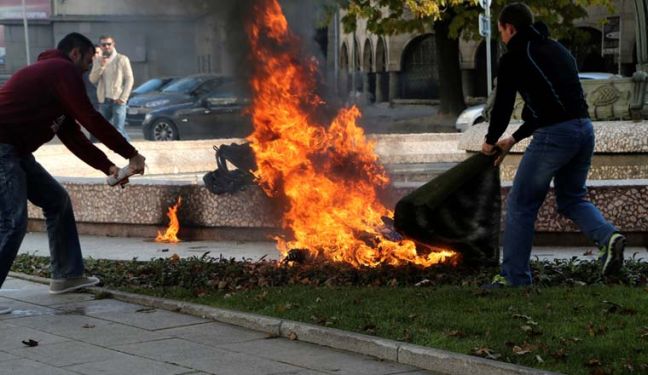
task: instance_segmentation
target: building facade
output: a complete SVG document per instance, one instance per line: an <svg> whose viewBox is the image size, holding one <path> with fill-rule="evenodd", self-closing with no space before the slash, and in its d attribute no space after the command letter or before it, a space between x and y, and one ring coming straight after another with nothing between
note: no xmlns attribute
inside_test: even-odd
<svg viewBox="0 0 648 375"><path fill-rule="evenodd" d="M213 2L206 0L51 0L51 9L47 18L28 19L30 54L32 63L43 50L54 47L62 37L71 32L79 32L98 42L100 35L112 35L116 42L117 50L130 58L137 84L156 76L186 75L196 73L211 73L228 75L234 64L226 60L225 43L225 12L215 12ZM4 40L6 51L3 67L6 74L10 74L26 65L25 38L23 22L14 11L15 16L0 18L0 22L4 27Z"/></svg>
<svg viewBox="0 0 648 375"><path fill-rule="evenodd" d="M371 101L380 102L398 99L438 99L438 69L433 30L418 34L407 33L389 36L378 36L368 31L364 20L359 20L356 31L352 33L344 33L342 24L338 23L338 30L342 30L338 39L338 91L343 95L353 92L362 93ZM611 15L605 7L588 7L588 17L574 22L583 37L576 43L564 42L576 57L582 71L608 71L630 77L635 70L637 62L634 1L615 0L616 13ZM486 42L462 39L460 41L460 64L462 72L464 95L468 97L482 97L486 95ZM495 35L491 43L493 54L493 76L496 76L497 55L503 50L497 40L499 35ZM610 26L618 21L616 28Z"/></svg>

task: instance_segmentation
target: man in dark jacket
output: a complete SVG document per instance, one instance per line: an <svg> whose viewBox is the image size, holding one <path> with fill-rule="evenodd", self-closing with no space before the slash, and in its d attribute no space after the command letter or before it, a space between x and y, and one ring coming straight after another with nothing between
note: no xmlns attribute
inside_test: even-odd
<svg viewBox="0 0 648 375"><path fill-rule="evenodd" d="M529 263L534 234L534 225L538 211L544 200L553 178L559 212L574 221L589 238L601 248L602 273L606 275L617 271L622 267L625 239L616 228L604 219L600 211L587 199L586 180L595 143L593 130L574 58L561 44L548 38L548 30L544 24L533 24L533 16L529 8L521 3L513 3L506 6L500 14L498 27L502 40L507 46L507 51L500 60L497 92L485 141L481 149L484 154L493 155L499 147L501 154L496 161L497 166L515 143L533 134L533 138L520 163L507 202L507 212L503 243L503 260L500 274L494 280L495 285L530 285L532 281ZM500 139L509 123L518 91L525 103L522 115L524 124L510 136Z"/></svg>
<svg viewBox="0 0 648 375"><path fill-rule="evenodd" d="M35 63L16 72L0 89L0 287L5 280L26 232L27 222L27 200L42 208L46 222L50 247L52 279L49 293L58 294L97 284L99 280L93 277L84 277L84 267L73 210L69 196L62 186L34 159L33 152L56 135L70 151L89 165L109 175L117 176L119 169L107 158L105 154L89 142L80 129L79 123L103 143L129 161L129 169L133 172L143 173L144 159L92 106L85 91L82 75L88 69L94 54L94 46L90 40L78 33L72 33L63 38L56 49L43 52ZM0 313L8 313L9 309L0 307Z"/></svg>

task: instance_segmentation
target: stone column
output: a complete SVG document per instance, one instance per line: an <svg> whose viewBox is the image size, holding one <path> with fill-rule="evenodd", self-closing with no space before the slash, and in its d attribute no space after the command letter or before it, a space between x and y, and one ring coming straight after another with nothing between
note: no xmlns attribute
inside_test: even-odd
<svg viewBox="0 0 648 375"><path fill-rule="evenodd" d="M364 99L369 103L371 101L370 88L370 73L366 72L362 72L362 90Z"/></svg>
<svg viewBox="0 0 648 375"><path fill-rule="evenodd" d="M636 30L637 56L638 60L637 71L633 76L634 86L633 94L629 108L633 118L637 120L641 118L641 112L645 104L646 98L646 91L648 88L648 0L635 0Z"/></svg>
<svg viewBox="0 0 648 375"><path fill-rule="evenodd" d="M394 99L398 99L400 96L400 87L399 72L395 71L390 71L389 74L389 95L388 97L389 101L393 101Z"/></svg>
<svg viewBox="0 0 648 375"><path fill-rule="evenodd" d="M384 73L382 72L377 72L376 74L375 91L375 101L376 103L380 103L384 101L383 84L383 79Z"/></svg>

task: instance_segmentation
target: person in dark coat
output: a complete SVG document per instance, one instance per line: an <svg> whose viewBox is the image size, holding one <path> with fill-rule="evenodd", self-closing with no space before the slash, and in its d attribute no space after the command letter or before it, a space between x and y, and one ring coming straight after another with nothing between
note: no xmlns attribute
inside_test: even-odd
<svg viewBox="0 0 648 375"><path fill-rule="evenodd" d="M532 278L529 264L536 217L553 179L558 207L558 211L576 223L585 235L601 249L600 258L604 276L616 272L622 267L625 238L587 198L586 181L595 144L594 133L578 72L575 59L565 47L548 37L549 32L545 24L534 24L531 10L524 3L513 3L504 7L499 17L498 27L502 41L507 45L507 51L500 59L496 95L482 152L490 156L501 149L501 154L496 160L497 166L516 143L533 134L533 139L524 154L508 196L503 244L503 260L500 274L494 280L495 285L530 285ZM510 136L501 138L509 123L514 106L516 93L520 93L525 103L522 114L524 123Z"/></svg>

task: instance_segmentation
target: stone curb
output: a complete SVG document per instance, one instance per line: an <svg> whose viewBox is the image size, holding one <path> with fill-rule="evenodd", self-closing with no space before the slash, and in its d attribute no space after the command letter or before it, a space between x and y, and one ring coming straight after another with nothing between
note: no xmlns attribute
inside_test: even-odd
<svg viewBox="0 0 648 375"><path fill-rule="evenodd" d="M558 373L535 369L427 347L330 328L310 324L236 311L167 299L140 295L98 287L88 288L94 295L107 294L117 300L178 312L233 325L278 336L370 356L432 371L439 374L456 375L472 374L497 375L557 375ZM48 284L50 279L10 271L9 276L38 283Z"/></svg>

